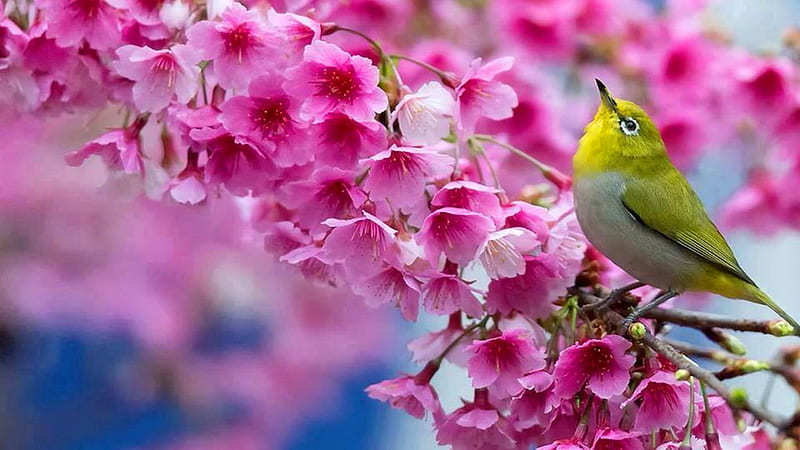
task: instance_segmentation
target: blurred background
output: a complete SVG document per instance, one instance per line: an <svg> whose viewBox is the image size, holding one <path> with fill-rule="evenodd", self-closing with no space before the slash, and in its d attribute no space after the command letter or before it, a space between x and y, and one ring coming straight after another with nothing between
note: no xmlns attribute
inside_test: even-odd
<svg viewBox="0 0 800 450"><path fill-rule="evenodd" d="M274 262L256 232L242 236L249 218L240 211L257 211L257 207L222 197L195 207L149 200L140 195L141 186L126 178L110 178L97 160L78 170L65 166L62 155L120 122L118 112L110 109L100 113L53 117L45 122L9 117L0 124L0 330L0 447L12 449L96 449L139 448L215 449L436 449L430 426L366 397L364 387L403 371L416 371L405 348L407 340L444 325L430 316L414 324L404 323L394 309L368 310L360 299L343 296L332 288L309 287L298 274ZM779 52L783 30L800 24L800 0L731 0L713 2L704 14L739 45L757 52ZM745 270L792 314L800 315L800 305L789 281L797 279L800 236L787 232L764 238L737 231L728 234ZM745 167L720 152L708 153L689 176L710 209L715 209L745 181ZM433 381L448 411L459 404L459 396L468 392L467 379L450 366ZM767 309L738 302L719 303L715 299L704 307L736 315L771 318ZM779 382L768 400L773 409L790 413L797 402ZM747 346L765 357L775 354L777 339L741 335ZM755 375L740 380L757 399L767 383L767 376ZM684 339L699 340L700 335L683 334Z"/></svg>

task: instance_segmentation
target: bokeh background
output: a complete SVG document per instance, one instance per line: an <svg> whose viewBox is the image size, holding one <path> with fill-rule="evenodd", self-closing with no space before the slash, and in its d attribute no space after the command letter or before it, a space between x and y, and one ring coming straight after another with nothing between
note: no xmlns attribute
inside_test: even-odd
<svg viewBox="0 0 800 450"><path fill-rule="evenodd" d="M119 121L119 111L108 109L101 112L52 117L45 121L7 116L0 126L0 425L0 447L18 449L184 448L189 449L436 449L429 425L367 398L363 387L403 371L415 371L404 345L411 338L443 325L431 317L409 325L393 309L370 310L357 298L345 301L332 289L309 288L300 276L273 262L257 233L243 233L258 208L224 196L197 208L151 201L129 179L110 176L96 160L81 169L68 168L62 156ZM740 46L759 52L780 52L782 31L800 24L800 0L732 0L712 2L705 14ZM794 315L800 315L796 289L800 236L786 231L765 239L738 231L728 234L745 270ZM708 206L715 210L745 179L745 167L720 152L710 152L689 176ZM466 377L448 373L449 367L434 382L447 411L469 390ZM742 303L713 300L703 307L749 317L772 317L766 309ZM771 408L789 413L797 400L778 382L769 398ZM768 356L777 349L777 339L741 335L748 347ZM755 375L742 380L756 399L768 383L767 376ZM684 339L699 340L699 336L684 334Z"/></svg>

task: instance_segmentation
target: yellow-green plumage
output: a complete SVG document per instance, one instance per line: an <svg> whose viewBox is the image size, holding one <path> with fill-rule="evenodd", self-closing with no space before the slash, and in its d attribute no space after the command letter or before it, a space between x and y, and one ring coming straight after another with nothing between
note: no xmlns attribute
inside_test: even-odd
<svg viewBox="0 0 800 450"><path fill-rule="evenodd" d="M613 99L603 85L598 82L603 100L593 120L586 128L573 161L574 169L576 211L582 228L591 242L619 266L642 281L662 289L676 291L705 291L767 305L800 332L800 325L760 290L740 266L727 242L707 214L699 198L684 177L670 162L658 129L644 111L632 102Z"/></svg>

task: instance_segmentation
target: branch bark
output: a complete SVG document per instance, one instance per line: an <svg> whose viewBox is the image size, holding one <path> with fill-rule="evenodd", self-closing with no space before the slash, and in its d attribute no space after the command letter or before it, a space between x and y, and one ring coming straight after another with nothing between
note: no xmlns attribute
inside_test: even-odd
<svg viewBox="0 0 800 450"><path fill-rule="evenodd" d="M715 327L743 331L756 332L773 335L770 326L777 321L763 321L734 318L718 314L703 312L699 312L677 309L656 308L644 314L644 317L670 323L697 328L708 328Z"/></svg>

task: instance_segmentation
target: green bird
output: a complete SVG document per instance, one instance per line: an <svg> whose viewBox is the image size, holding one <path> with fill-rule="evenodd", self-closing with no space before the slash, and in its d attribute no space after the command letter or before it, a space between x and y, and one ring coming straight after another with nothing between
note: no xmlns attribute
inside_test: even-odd
<svg viewBox="0 0 800 450"><path fill-rule="evenodd" d="M595 117L586 127L573 160L574 172L574 196L578 220L588 240L617 265L642 283L626 286L623 291L644 283L663 290L661 295L629 317L626 325L649 309L683 292L690 291L705 291L736 299L742 299L768 306L793 327L795 333L800 332L800 325L759 288L740 266L729 245L710 218L692 187L670 161L658 129L646 113L633 102L613 98L603 83L597 80L601 101Z"/></svg>

